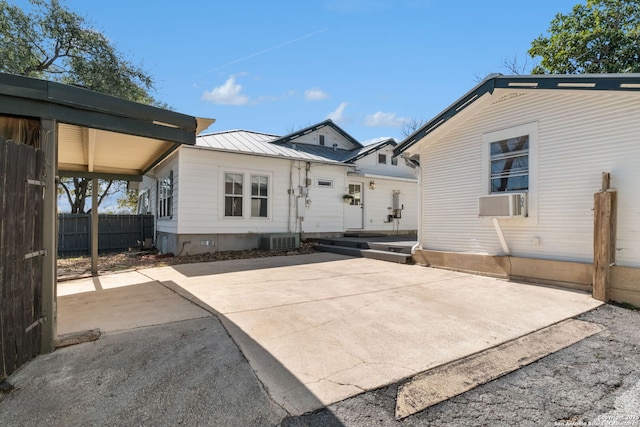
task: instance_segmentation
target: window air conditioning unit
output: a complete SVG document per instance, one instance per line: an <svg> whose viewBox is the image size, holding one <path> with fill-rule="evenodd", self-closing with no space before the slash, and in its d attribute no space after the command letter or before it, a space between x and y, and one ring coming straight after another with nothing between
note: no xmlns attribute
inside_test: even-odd
<svg viewBox="0 0 640 427"><path fill-rule="evenodd" d="M478 217L499 218L527 217L527 193L506 193L504 194L497 194L478 197Z"/></svg>

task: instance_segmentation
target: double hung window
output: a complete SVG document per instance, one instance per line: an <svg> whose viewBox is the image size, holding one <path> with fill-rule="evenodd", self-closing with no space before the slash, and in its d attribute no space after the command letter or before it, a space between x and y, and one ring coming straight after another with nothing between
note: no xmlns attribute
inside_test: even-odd
<svg viewBox="0 0 640 427"><path fill-rule="evenodd" d="M506 192L526 192L529 188L529 135L524 135L490 143L490 194Z"/></svg>
<svg viewBox="0 0 640 427"><path fill-rule="evenodd" d="M269 177L264 175L251 175L239 172L226 172L224 175L224 217L236 217L268 218L269 214ZM246 186L245 181L248 183Z"/></svg>
<svg viewBox="0 0 640 427"><path fill-rule="evenodd" d="M268 217L268 176L251 176L251 217L261 217L265 218Z"/></svg>
<svg viewBox="0 0 640 427"><path fill-rule="evenodd" d="M225 173L225 182L224 186L225 190L225 217L241 217L243 214L243 174L231 173Z"/></svg>
<svg viewBox="0 0 640 427"><path fill-rule="evenodd" d="M173 173L174 172L170 171L167 177L158 182L159 187L158 204L158 216L161 218L172 218L173 198Z"/></svg>

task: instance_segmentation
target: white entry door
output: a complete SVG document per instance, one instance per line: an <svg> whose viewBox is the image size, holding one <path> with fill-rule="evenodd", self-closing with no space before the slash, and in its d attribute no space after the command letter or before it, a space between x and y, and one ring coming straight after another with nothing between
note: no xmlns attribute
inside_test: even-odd
<svg viewBox="0 0 640 427"><path fill-rule="evenodd" d="M348 194L352 196L352 198L349 203L345 206L345 213L346 229L363 229L364 218L363 193L363 182L350 182L348 185Z"/></svg>

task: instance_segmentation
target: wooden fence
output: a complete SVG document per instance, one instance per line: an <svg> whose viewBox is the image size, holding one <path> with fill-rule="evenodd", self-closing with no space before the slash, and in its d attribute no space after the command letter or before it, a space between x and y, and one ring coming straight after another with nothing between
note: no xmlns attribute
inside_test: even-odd
<svg viewBox="0 0 640 427"><path fill-rule="evenodd" d="M0 382L37 354L40 348L40 325L43 320L42 315L42 241L43 194L44 189L42 185L43 175L44 156L42 151L33 147L5 140L0 136L0 344Z"/></svg>
<svg viewBox="0 0 640 427"><path fill-rule="evenodd" d="M98 252L103 253L122 251L139 245L147 239L153 239L154 219L153 215L121 215L99 214L98 219ZM58 257L85 255L91 254L91 221L90 214L58 214Z"/></svg>

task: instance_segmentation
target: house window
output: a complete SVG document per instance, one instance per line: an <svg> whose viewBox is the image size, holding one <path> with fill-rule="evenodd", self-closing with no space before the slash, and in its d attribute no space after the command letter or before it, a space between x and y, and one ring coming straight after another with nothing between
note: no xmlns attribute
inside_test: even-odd
<svg viewBox="0 0 640 427"><path fill-rule="evenodd" d="M149 192L150 191L145 191L141 193L140 193L138 197L137 212L139 214L148 214L150 213Z"/></svg>
<svg viewBox="0 0 640 427"><path fill-rule="evenodd" d="M398 161L397 157L392 157L391 160L391 165L396 166L398 165Z"/></svg>
<svg viewBox="0 0 640 427"><path fill-rule="evenodd" d="M268 215L268 176L251 176L251 217L261 217L266 218Z"/></svg>
<svg viewBox="0 0 640 427"><path fill-rule="evenodd" d="M496 193L509 192L528 191L529 187L529 135L524 135L490 143L490 193Z"/></svg>
<svg viewBox="0 0 640 427"><path fill-rule="evenodd" d="M386 154L378 154L378 163L381 164L386 164Z"/></svg>
<svg viewBox="0 0 640 427"><path fill-rule="evenodd" d="M243 214L243 174L231 173L225 173L225 217L241 217Z"/></svg>
<svg viewBox="0 0 640 427"><path fill-rule="evenodd" d="M319 137L319 145L321 146L325 146L325 135L320 134Z"/></svg>
<svg viewBox="0 0 640 427"><path fill-rule="evenodd" d="M327 179L317 179L316 182L316 186L318 187L329 188L333 188L333 180Z"/></svg>
<svg viewBox="0 0 640 427"><path fill-rule="evenodd" d="M168 176L163 179L159 182L159 197L158 216L161 218L172 218L173 192L173 173L174 172L170 171Z"/></svg>

